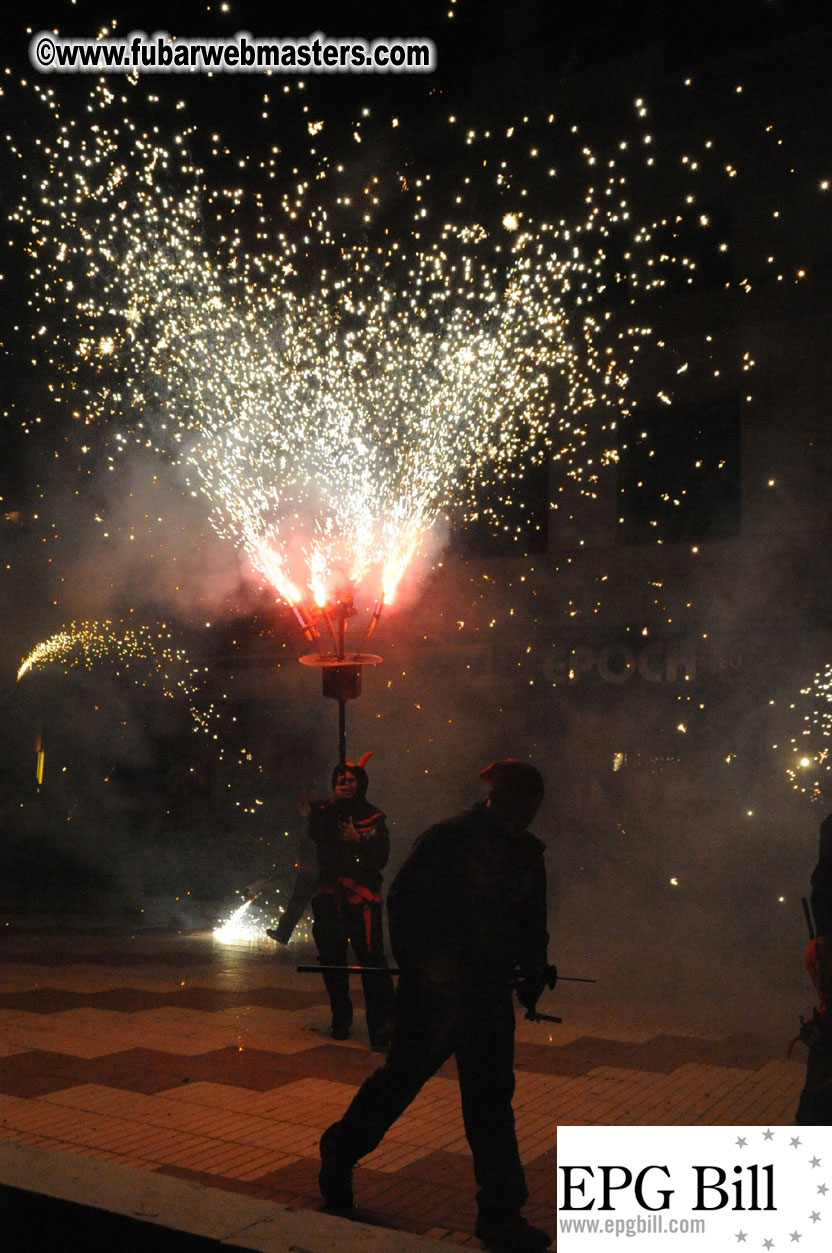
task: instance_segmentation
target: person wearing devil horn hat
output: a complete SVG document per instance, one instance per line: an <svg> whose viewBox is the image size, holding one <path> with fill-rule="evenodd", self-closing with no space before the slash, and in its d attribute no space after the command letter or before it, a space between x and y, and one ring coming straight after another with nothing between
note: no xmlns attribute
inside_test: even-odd
<svg viewBox="0 0 832 1253"><path fill-rule="evenodd" d="M544 797L544 782L538 770L529 763L508 759L493 763L480 774L489 787L487 801L427 830L418 840L390 886L388 906L391 946L400 970L392 1038L386 1063L364 1082L343 1116L321 1135L320 1191L330 1208L349 1209L353 1205L352 1166L375 1148L427 1081L452 1054L456 1059L465 1131L471 1150L478 1189L476 1234L486 1248L502 1253L535 1253L551 1245L550 1234L529 1224L520 1213L528 1197L515 1131L513 1110L515 1021L512 989L530 1012L549 980L546 887L543 843L527 830Z"/></svg>
<svg viewBox="0 0 832 1253"><path fill-rule="evenodd" d="M389 837L384 813L367 800L368 777L364 766L371 753L367 752L355 764L348 761L335 767L332 776L332 793L329 801L312 803L309 816L309 836L317 848L319 876L312 898L313 934L321 966L347 966L347 944L352 947L357 965L387 968L383 939L382 906L382 871L389 858ZM362 976L368 1030L372 1049L383 1051L390 1039L394 996L392 977L388 974L367 973ZM353 1015L348 972L331 970L322 972L332 1011L332 1038L342 1040L350 1037Z"/></svg>

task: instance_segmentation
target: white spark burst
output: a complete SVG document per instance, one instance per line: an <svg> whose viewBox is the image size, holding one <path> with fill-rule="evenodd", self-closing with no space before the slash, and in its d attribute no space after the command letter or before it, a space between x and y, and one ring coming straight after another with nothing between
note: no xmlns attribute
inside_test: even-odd
<svg viewBox="0 0 832 1253"><path fill-rule="evenodd" d="M104 81L95 88L84 118L65 120L53 92L35 86L53 132L41 145L45 168L11 218L26 228L38 309L52 327L55 400L69 400L87 419L116 423L115 448L127 447L124 432L182 464L192 491L206 498L212 523L293 606L308 596L321 605L344 583L352 590L365 581L388 602L437 519L473 496L477 481L504 479L510 467L548 453L591 492L597 476L587 455L589 422L612 432L628 410L628 375L646 327L617 325L604 301L611 286L644 291L664 281L646 253L647 228L630 225L624 178L612 160L608 179L589 187L575 221L535 222L531 213L498 210L494 226L443 220L428 233L430 176L414 180L411 227L397 236L385 231L375 248L330 225L330 212L353 198L336 194L344 168L325 158L279 202L290 230L277 230L260 193L226 187L207 193L205 173L188 154L193 127L163 142L157 128L141 130ZM359 198L363 224L383 197L380 175L373 175ZM494 181L500 198L525 196L504 160ZM248 205L258 214L256 235L230 223ZM610 239L623 233L625 262L618 265ZM591 172L597 157L584 145L581 159ZM211 209L221 225L208 230Z"/></svg>

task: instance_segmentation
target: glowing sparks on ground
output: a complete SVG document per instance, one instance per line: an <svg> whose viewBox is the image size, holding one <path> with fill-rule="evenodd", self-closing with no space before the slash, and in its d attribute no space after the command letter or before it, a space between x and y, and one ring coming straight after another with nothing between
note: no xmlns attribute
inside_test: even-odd
<svg viewBox="0 0 832 1253"><path fill-rule="evenodd" d="M224 943L237 943L259 941L264 941L277 947L274 940L267 935L267 928L274 928L277 924L283 908L276 905L272 907L267 899L262 900L262 893L258 896L244 901L230 916L227 920L213 929L213 938ZM312 938L309 915L307 915L296 925L289 943L309 944ZM261 897L259 905L257 897Z"/></svg>
<svg viewBox="0 0 832 1253"><path fill-rule="evenodd" d="M213 930L213 937L217 940L227 943L266 939L265 932L256 920L246 916L252 901L245 901L241 906L237 908L227 921Z"/></svg>

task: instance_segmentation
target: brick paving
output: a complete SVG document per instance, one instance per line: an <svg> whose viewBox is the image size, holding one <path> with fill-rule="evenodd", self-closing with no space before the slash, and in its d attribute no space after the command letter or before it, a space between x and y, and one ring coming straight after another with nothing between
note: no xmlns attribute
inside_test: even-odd
<svg viewBox="0 0 832 1253"><path fill-rule="evenodd" d="M281 951L267 939L225 945L208 931L184 933L30 925L20 921L5 927L0 943L0 1141L48 1147L74 1157L86 1156L302 1209L319 1210L317 1139L381 1060L369 1051L360 1012L352 1041L329 1041L327 1000L316 976L299 975L293 967L311 956L302 945ZM784 1043L743 1031L705 1037L663 1022L661 1031L636 1015L593 1014L593 992L569 1002L563 1027L518 1022L516 1124L531 1195L526 1213L532 1222L555 1230L557 1124L790 1124L803 1076L803 1055L787 1060ZM463 1130L452 1061L431 1082L354 1175L359 1219L375 1226L431 1236L452 1245L476 1247L473 1175Z"/></svg>

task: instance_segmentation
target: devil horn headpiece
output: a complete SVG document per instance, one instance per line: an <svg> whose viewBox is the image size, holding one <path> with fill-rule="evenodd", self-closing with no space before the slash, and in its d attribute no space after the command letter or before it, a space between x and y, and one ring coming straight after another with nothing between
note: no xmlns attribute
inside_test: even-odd
<svg viewBox="0 0 832 1253"><path fill-rule="evenodd" d="M369 750L363 754L357 761L354 762L347 759L344 764L349 768L359 767L363 769L368 759L374 754L374 750Z"/></svg>

